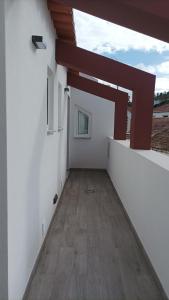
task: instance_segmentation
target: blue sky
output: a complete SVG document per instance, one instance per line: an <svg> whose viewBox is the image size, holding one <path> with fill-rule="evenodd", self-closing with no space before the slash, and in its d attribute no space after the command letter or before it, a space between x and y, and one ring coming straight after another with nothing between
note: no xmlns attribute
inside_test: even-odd
<svg viewBox="0 0 169 300"><path fill-rule="evenodd" d="M149 65L160 64L166 59L168 58L169 60L169 51L166 51L162 53L163 54L156 52L158 51L151 50L147 52L143 50L138 50L130 49L127 51L123 51L121 50L114 53L109 53L103 52L102 54L106 56L117 60L130 65L137 65L144 62L145 65Z"/></svg>
<svg viewBox="0 0 169 300"><path fill-rule="evenodd" d="M135 67L146 71L156 75L156 92L169 91L169 44L163 42L158 40L111 23L89 15L75 10L74 15L77 43L80 47L100 54L106 56Z"/></svg>

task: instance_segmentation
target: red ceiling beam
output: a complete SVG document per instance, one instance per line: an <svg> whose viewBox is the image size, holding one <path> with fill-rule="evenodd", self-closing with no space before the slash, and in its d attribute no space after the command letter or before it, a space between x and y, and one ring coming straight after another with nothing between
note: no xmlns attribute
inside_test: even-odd
<svg viewBox="0 0 169 300"><path fill-rule="evenodd" d="M127 124L127 115L128 103L128 99L125 98L127 97L123 95L119 95L118 101L116 101L115 106L115 115L114 125L115 123L114 130L114 139L117 140L126 140Z"/></svg>
<svg viewBox="0 0 169 300"><path fill-rule="evenodd" d="M58 13L65 14L72 14L72 8L70 7L64 6L61 4L57 3L57 1L54 1L48 0L48 7L50 11L55 12L58 14Z"/></svg>
<svg viewBox="0 0 169 300"><path fill-rule="evenodd" d="M146 81L150 83L154 82L155 76L151 74L119 62L115 60L99 55L67 43L60 40L56 40L56 59L57 63L61 64L67 67L75 70L103 80L123 87L127 89L133 90L140 86L140 82Z"/></svg>
<svg viewBox="0 0 169 300"><path fill-rule="evenodd" d="M61 41L57 40L56 45L56 62L64 66L89 75L103 80L123 87L132 90L134 93L134 97L132 114L131 138L130 143L131 147L135 149L150 149L151 147L152 116L153 112L153 103L155 83L155 76L146 72L137 69L118 62L113 60L88 51Z"/></svg>
<svg viewBox="0 0 169 300"><path fill-rule="evenodd" d="M103 84L98 83L98 82L81 76L75 75L70 72L68 72L68 80L67 84L73 87L84 91L92 94L110 101L114 102L118 101L118 95L122 95L128 99L128 94L124 92L111 87Z"/></svg>
<svg viewBox="0 0 169 300"><path fill-rule="evenodd" d="M108 86L104 85L92 80L87 79L83 77L76 75L73 74L69 72L67 81L68 80L67 84L75 88L94 95L105 99L110 101L115 102L115 110L114 131L114 139L119 140L126 140L127 122L127 112L128 98L128 94L124 92Z"/></svg>
<svg viewBox="0 0 169 300"><path fill-rule="evenodd" d="M67 5L77 9L95 16L117 24L139 32L167 42L169 42L169 37L168 33L167 28L169 28L169 15L168 13L169 9L169 5L168 0L158 0L158 5L156 0L148 4L146 3L151 1L139 1L115 0L113 1L107 0L104 1L100 0L53 0L50 2L53 2Z"/></svg>
<svg viewBox="0 0 169 300"><path fill-rule="evenodd" d="M132 111L131 128L130 132L131 132L130 144L131 148L136 149L142 149L147 150L151 149L151 145L152 125L153 110L154 98L154 94L155 84L154 82L154 87L145 82L144 83L140 83L140 88L135 90L133 94Z"/></svg>
<svg viewBox="0 0 169 300"><path fill-rule="evenodd" d="M145 12L147 12L156 16L164 18L169 20L169 13L168 15L169 7L169 1L167 0L154 0L152 1L154 2L145 0L147 1L134 0L136 1L130 0L119 0L119 2L126 4L130 6L133 6Z"/></svg>

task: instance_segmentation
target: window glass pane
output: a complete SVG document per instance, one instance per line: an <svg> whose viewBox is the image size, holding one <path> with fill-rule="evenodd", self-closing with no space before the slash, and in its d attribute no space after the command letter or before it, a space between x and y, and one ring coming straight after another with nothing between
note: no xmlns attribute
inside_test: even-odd
<svg viewBox="0 0 169 300"><path fill-rule="evenodd" d="M87 115L80 111L78 111L78 135L88 134L89 124L89 117Z"/></svg>

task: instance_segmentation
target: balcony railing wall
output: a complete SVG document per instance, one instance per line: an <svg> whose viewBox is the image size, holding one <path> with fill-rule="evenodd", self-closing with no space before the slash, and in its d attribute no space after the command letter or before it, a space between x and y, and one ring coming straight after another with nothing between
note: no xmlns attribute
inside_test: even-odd
<svg viewBox="0 0 169 300"><path fill-rule="evenodd" d="M169 156L151 151L137 151L129 148L129 142L125 141L116 141L109 137L109 154L107 170L131 221L154 268L167 295L169 296L169 230L168 232L169 224Z"/></svg>

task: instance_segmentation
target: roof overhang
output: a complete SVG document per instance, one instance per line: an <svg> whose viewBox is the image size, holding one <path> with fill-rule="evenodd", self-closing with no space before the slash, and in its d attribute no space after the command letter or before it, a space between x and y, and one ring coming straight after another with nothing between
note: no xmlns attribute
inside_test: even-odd
<svg viewBox="0 0 169 300"><path fill-rule="evenodd" d="M100 18L142 33L167 42L169 42L168 27L169 29L169 13L168 15L169 7L169 1L167 0L139 1L141 0L112 0L114 1L106 0L105 1L99 0L52 0L48 1L62 4L79 10Z"/></svg>
<svg viewBox="0 0 169 300"><path fill-rule="evenodd" d="M76 39L74 26L73 13L72 8L55 2L56 1L48 1L48 5L49 11L50 11L54 26L56 31L57 37L67 42L69 42L72 44L76 45Z"/></svg>

